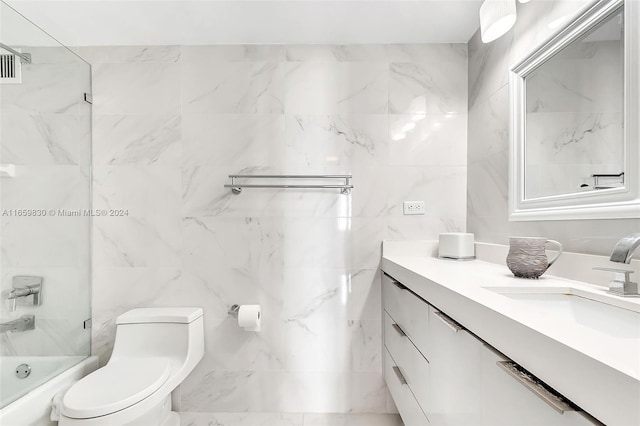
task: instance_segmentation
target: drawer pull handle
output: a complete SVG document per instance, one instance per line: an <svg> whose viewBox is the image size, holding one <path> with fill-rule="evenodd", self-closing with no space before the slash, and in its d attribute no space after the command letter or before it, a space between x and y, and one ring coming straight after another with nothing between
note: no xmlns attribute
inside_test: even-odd
<svg viewBox="0 0 640 426"><path fill-rule="evenodd" d="M397 323L393 323L392 325L393 329L401 336L404 337L408 336L407 335L401 327Z"/></svg>
<svg viewBox="0 0 640 426"><path fill-rule="evenodd" d="M565 398L551 389L534 376L529 373L516 363L512 361L497 361L496 364L503 370L526 388L532 392L559 413L561 414L567 411L577 411L575 407L570 404Z"/></svg>
<svg viewBox="0 0 640 426"><path fill-rule="evenodd" d="M407 382L399 367L395 366L392 367L392 368L398 379L402 385L406 385L407 383Z"/></svg>
<svg viewBox="0 0 640 426"><path fill-rule="evenodd" d="M395 280L391 280L390 283L402 290L406 290L408 288L399 282Z"/></svg>
<svg viewBox="0 0 640 426"><path fill-rule="evenodd" d="M447 315L442 312L438 311L435 311L434 314L437 317L446 325L450 328L455 332L459 331L464 330L464 327Z"/></svg>

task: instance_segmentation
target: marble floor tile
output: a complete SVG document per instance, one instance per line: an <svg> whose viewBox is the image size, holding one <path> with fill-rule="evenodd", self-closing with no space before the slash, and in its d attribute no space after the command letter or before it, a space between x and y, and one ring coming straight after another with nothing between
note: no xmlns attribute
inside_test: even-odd
<svg viewBox="0 0 640 426"><path fill-rule="evenodd" d="M304 413L303 426L403 426L403 422L398 414L370 414L366 413L360 414L324 413Z"/></svg>
<svg viewBox="0 0 640 426"><path fill-rule="evenodd" d="M361 414L325 413L271 413L267 412L235 413L219 412L215 413L199 412L180 412L182 426L404 426L398 414L371 414L365 413Z"/></svg>
<svg viewBox="0 0 640 426"><path fill-rule="evenodd" d="M190 412L180 412L181 426L303 426L303 413L212 413Z"/></svg>

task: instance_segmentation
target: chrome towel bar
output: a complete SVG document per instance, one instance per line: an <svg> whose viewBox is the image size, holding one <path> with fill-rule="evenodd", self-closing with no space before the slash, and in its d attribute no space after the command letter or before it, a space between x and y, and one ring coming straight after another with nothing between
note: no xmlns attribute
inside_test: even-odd
<svg viewBox="0 0 640 426"><path fill-rule="evenodd" d="M225 184L224 187L231 188L234 194L240 194L243 188L286 188L309 189L340 189L342 194L349 195L353 187L350 183L351 175L228 175L232 182L229 184ZM323 180L331 180L336 179L343 180L343 184L256 184L238 183L237 179L245 180L248 179L261 179L265 180L270 179L284 179L293 180L291 179L310 180L316 179Z"/></svg>

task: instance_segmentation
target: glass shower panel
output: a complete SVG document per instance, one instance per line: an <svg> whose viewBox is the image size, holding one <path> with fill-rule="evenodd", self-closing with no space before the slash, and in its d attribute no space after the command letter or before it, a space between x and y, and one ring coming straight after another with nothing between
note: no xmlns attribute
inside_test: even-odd
<svg viewBox="0 0 640 426"><path fill-rule="evenodd" d="M0 406L4 406L89 355L91 331L84 322L91 317L90 308L91 143L91 105L85 99L85 93L91 93L91 69L89 64L4 3L0 3L0 144L0 289L0 370ZM20 364L28 364L32 369L27 377L19 377L14 373ZM29 318L33 318L34 329L22 326ZM41 287L37 288L38 278L42 278Z"/></svg>

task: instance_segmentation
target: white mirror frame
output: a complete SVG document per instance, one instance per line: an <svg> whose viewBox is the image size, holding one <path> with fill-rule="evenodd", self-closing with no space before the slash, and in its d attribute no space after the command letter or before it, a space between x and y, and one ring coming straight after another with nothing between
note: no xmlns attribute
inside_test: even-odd
<svg viewBox="0 0 640 426"><path fill-rule="evenodd" d="M510 127L511 143L511 156L509 164L509 221L596 219L640 218L640 0L596 0L583 9L573 20L553 34L532 53L510 69L510 91L511 113ZM525 79L528 74L594 26L609 16L624 3L624 109L624 161L625 183L624 188L619 188L559 195L530 199L525 199L525 142L526 94Z"/></svg>

